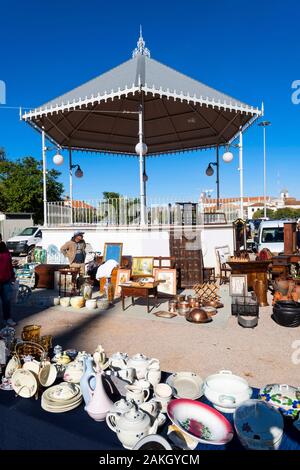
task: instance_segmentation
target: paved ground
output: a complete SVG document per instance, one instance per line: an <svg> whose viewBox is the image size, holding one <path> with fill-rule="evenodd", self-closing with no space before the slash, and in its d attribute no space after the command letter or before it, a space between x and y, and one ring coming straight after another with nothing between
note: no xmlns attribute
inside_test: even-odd
<svg viewBox="0 0 300 470"><path fill-rule="evenodd" d="M96 310L92 313L86 309L75 310L71 308L66 308L49 306L55 293L51 291L35 290L27 304L15 307L15 316L19 321L16 333L20 333L24 325L34 323L42 325L42 334L53 334L56 344L92 352L98 344L102 344L108 354L118 351L125 351L129 354L140 352L160 359L163 371L179 371L192 370L204 377L221 369L229 369L247 379L252 386L275 382L284 383L300 386L300 328L292 329L280 327L271 320L271 306L260 309L259 325L254 329L244 329L239 326L235 317L230 314L230 302L227 287L223 287L222 294L225 306L209 325L201 325L191 324L182 317L176 317L172 319L160 319L151 313L147 315L145 305L141 304L123 311L119 302L109 309L103 312ZM292 353L298 357L299 364L293 364ZM157 310L167 310L167 303L163 303ZM298 353L292 344L298 340Z"/></svg>

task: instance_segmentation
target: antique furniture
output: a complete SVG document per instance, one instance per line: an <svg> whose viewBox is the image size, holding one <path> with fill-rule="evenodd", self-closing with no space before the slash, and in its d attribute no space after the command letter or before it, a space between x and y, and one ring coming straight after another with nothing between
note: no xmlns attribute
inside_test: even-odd
<svg viewBox="0 0 300 470"><path fill-rule="evenodd" d="M297 223L295 222L287 222L285 223L284 224L284 254L287 255L291 254L296 252L297 248L297 244L296 233Z"/></svg>
<svg viewBox="0 0 300 470"><path fill-rule="evenodd" d="M170 256L176 259L176 268L178 271L178 287L184 288L185 287L191 287L196 283L203 283L203 267L201 247L201 239L195 229L188 230L189 237L178 233L175 229L170 231Z"/></svg>
<svg viewBox="0 0 300 470"><path fill-rule="evenodd" d="M155 281L149 284L141 285L137 282L127 286L121 284L121 289L122 307L125 311L125 297L132 297L132 305L136 304L134 303L134 297L145 298L147 302L147 312L150 313L149 300L149 296L154 296L156 304L158 295L157 291L157 287L159 284L159 282Z"/></svg>
<svg viewBox="0 0 300 470"><path fill-rule="evenodd" d="M215 249L217 260L219 271L220 285L229 282L229 278L231 271L231 269L227 262L227 260L230 255L230 249L228 245L224 246L216 247Z"/></svg>
<svg viewBox="0 0 300 470"><path fill-rule="evenodd" d="M68 268L63 268L59 269L59 296L75 295L79 295L80 294L79 290L77 286L77 277L79 276L80 272L80 268L75 267L71 268L72 267L66 267ZM71 285L68 284L68 277L71 281Z"/></svg>
<svg viewBox="0 0 300 470"><path fill-rule="evenodd" d="M230 266L232 274L247 274L248 284L248 288L254 289L254 279L260 279L265 282L265 285L267 285L268 278L267 277L269 267L271 263L271 259L267 261L227 261L227 264Z"/></svg>
<svg viewBox="0 0 300 470"><path fill-rule="evenodd" d="M55 264L40 264L35 267L35 276L36 280L35 287L39 288L54 289L54 273L60 269L65 268L67 268L67 265Z"/></svg>

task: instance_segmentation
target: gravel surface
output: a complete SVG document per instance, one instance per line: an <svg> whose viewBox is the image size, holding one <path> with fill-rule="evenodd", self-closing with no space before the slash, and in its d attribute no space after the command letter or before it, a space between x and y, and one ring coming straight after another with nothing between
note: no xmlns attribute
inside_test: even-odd
<svg viewBox="0 0 300 470"><path fill-rule="evenodd" d="M124 351L131 355L140 352L160 359L162 371L193 371L204 377L222 369L228 369L247 379L252 386L261 386L267 383L284 383L300 386L300 328L291 329L278 326L271 318L272 307L261 308L258 327L251 329L244 329L237 324L237 319L230 314L230 300L227 288L223 288L222 297L225 307L218 314L213 323L205 325L192 324L186 321L184 317L169 319L160 319L151 313L147 315L145 305L139 304L123 312L120 301L106 311L89 311L85 308L77 310L60 307L48 307L54 294L48 291L36 291L32 294L31 305L17 306L15 310L15 317L19 322L17 328L18 335L25 324L35 323L42 325L42 334L51 334L55 337L54 344L61 344L65 348L74 348L91 352L101 343L109 355L117 351ZM157 310L167 310L167 303L160 305ZM291 360L294 353L296 361Z"/></svg>

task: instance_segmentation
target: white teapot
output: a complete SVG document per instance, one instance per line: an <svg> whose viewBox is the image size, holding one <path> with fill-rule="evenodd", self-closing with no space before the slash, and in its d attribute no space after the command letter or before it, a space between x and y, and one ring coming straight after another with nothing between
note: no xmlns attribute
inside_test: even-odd
<svg viewBox="0 0 300 470"><path fill-rule="evenodd" d="M127 353L118 352L114 354L109 358L109 366L113 368L122 369L127 367L127 363L128 357Z"/></svg>
<svg viewBox="0 0 300 470"><path fill-rule="evenodd" d="M136 375L137 379L141 379L145 378L147 371L148 368L155 364L159 364L159 360L154 358L151 359L142 354L139 353L131 357L127 362L127 367L134 368L136 371Z"/></svg>
<svg viewBox="0 0 300 470"><path fill-rule="evenodd" d="M139 440L144 437L151 434L156 434L159 422L156 418L152 426L150 416L143 411L135 408L137 407L132 407L129 411L123 414L112 412L107 413L106 418L107 424L112 431L116 432L118 437L122 444L127 449L132 449Z"/></svg>

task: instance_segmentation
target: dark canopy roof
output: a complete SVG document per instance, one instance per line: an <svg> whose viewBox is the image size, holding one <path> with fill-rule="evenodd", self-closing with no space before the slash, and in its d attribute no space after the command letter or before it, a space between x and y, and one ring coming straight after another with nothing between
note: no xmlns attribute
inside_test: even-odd
<svg viewBox="0 0 300 470"><path fill-rule="evenodd" d="M40 107L25 113L22 118L40 130L44 128L47 137L63 148L68 148L106 152L123 153L136 156L135 146L138 141L138 114L123 113L123 111L138 111L142 100L144 112L144 140L148 147L148 156L165 153L210 147L227 143L235 137L241 127L245 128L261 115L262 111L216 90L150 58L150 54L141 36L133 54L133 58L61 96L48 102Z"/></svg>

